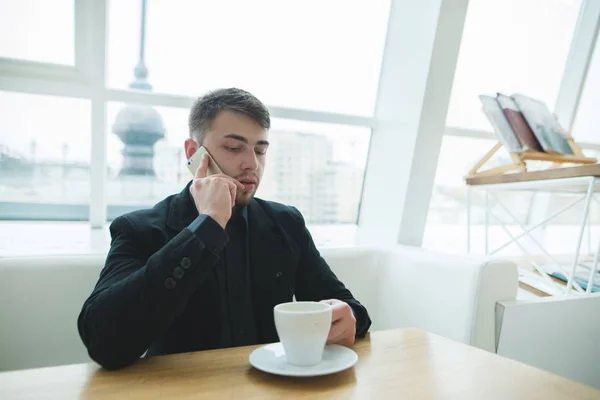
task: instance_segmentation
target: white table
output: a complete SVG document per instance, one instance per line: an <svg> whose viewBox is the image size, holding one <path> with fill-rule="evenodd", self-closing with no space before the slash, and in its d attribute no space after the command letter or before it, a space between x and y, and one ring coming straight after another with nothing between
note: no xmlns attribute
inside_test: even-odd
<svg viewBox="0 0 600 400"><path fill-rule="evenodd" d="M600 164L502 175L467 178L468 191L467 200L467 229L468 251L471 252L471 204L475 189L483 193L485 206L485 254L493 255L512 243L516 244L530 259L533 266L539 275L527 270L521 269L521 281L543 291L554 295L575 293L584 294L591 293L600 254L600 241L597 247L585 290L575 282L575 275L580 265L581 250L584 234L591 221L590 216L590 209L594 202L600 204L596 196L600 188ZM584 205L579 226L577 242L570 270L566 270L544 246L530 232L549 222L580 203ZM525 226L500 199L497 194L502 191L516 191L572 194L576 199L567 206L531 226ZM549 262L568 279L566 287L562 287L552 280L542 265L534 259L534 255L520 242L525 237L536 245ZM494 219L510 238L508 242L490 252L488 241L490 217ZM510 232L505 221L501 220L494 211L494 205L490 203L490 198L501 208L504 213L510 217L512 223L520 227L522 232L516 236Z"/></svg>

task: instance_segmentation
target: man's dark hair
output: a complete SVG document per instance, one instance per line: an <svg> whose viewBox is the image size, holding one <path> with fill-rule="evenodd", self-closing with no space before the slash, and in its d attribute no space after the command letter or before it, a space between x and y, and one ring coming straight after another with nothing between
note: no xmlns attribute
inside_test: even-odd
<svg viewBox="0 0 600 400"><path fill-rule="evenodd" d="M191 108L189 119L189 129L190 137L195 138L202 145L206 132L219 112L228 110L244 114L256 121L263 129L270 129L270 116L267 107L251 93L237 88L226 88L212 91L201 97L196 100Z"/></svg>

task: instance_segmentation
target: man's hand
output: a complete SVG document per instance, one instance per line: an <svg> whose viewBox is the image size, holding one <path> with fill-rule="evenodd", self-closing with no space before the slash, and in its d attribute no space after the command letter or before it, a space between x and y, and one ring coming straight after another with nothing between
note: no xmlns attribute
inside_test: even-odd
<svg viewBox="0 0 600 400"><path fill-rule="evenodd" d="M349 347L353 345L355 341L356 327L356 318L355 318L351 308L347 303L336 299L332 299L328 300L323 300L322 302L332 305L332 323L326 344L337 344Z"/></svg>
<svg viewBox="0 0 600 400"><path fill-rule="evenodd" d="M235 204L237 189L243 190L244 186L236 180L226 175L222 174L211 175L207 177L207 171L210 160L207 155L203 155L200 165L197 170L193 181L190 187L190 192L195 203L197 209L200 214L205 214L211 217L224 228L231 216L233 208Z"/></svg>

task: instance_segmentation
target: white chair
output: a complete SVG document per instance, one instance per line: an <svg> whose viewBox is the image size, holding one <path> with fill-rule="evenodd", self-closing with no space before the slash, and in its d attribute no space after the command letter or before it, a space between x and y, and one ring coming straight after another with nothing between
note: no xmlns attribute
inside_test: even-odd
<svg viewBox="0 0 600 400"><path fill-rule="evenodd" d="M415 247L398 246L391 248L371 248L326 249L321 252L339 278L368 309L373 321L372 330L406 327L417 327L463 343L469 344L492 352L496 351L495 314L496 301L515 300L518 286L518 273L515 263L437 254Z"/></svg>
<svg viewBox="0 0 600 400"><path fill-rule="evenodd" d="M77 318L84 301L90 294L97 280L106 255L79 255L59 256L45 256L0 258L0 371L68 364L91 361L77 331Z"/></svg>

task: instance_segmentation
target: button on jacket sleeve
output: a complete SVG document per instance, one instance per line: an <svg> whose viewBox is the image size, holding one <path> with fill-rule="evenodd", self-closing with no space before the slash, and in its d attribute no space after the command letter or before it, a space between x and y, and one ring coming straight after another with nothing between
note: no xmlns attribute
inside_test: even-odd
<svg viewBox="0 0 600 400"><path fill-rule="evenodd" d="M212 269L228 240L228 235L211 217L201 215L161 248L152 254L146 254L148 246L141 238L147 238L148 232L141 232L126 215L113 221L110 228L112 240L111 247L96 287L84 304L78 319L79 333L91 357L105 368L114 369L123 367L134 362L164 333L183 310L189 298Z"/></svg>

